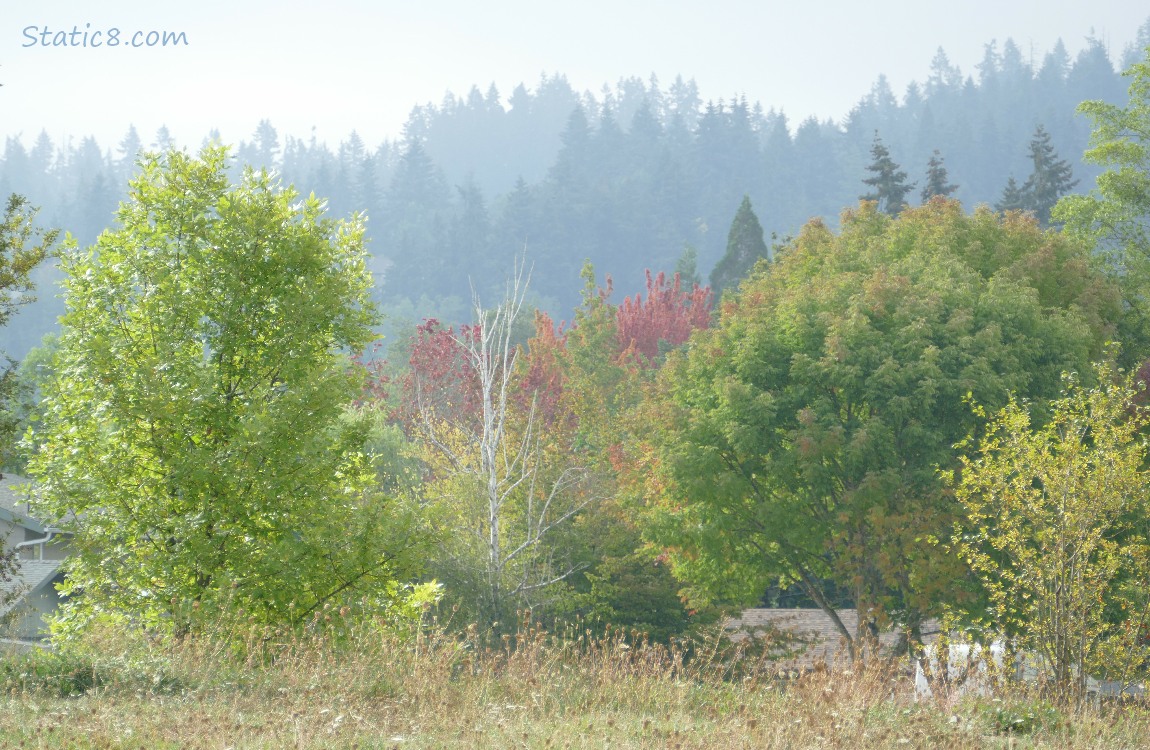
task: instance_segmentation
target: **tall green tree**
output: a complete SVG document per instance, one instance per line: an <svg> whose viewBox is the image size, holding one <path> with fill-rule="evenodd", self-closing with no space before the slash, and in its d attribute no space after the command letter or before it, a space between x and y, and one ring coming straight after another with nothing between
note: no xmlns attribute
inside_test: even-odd
<svg viewBox="0 0 1150 750"><path fill-rule="evenodd" d="M0 225L0 330L4 329L21 306L35 300L32 273L48 256L57 236L57 232L42 233L33 228L37 210L31 208L23 197L13 194L8 199ZM0 471L20 468L21 457L17 449L17 437L26 420L26 402L31 388L21 375L17 362L0 349ZM20 561L15 549L0 549L0 583L10 583L19 569ZM4 627L15 613L1 614L24 593L10 584L0 595L0 627Z"/></svg>
<svg viewBox="0 0 1150 750"><path fill-rule="evenodd" d="M949 177L943 160L938 149L935 149L928 163L927 180L921 192L921 197L923 204L935 196L950 197L960 186L949 182Z"/></svg>
<svg viewBox="0 0 1150 750"><path fill-rule="evenodd" d="M1032 166L1032 172L1021 188L1024 200L1024 207L1033 212L1043 226L1050 223L1052 209L1061 197L1075 187L1079 181L1073 178L1071 164L1059 158L1052 144L1050 135L1043 126L1038 125L1028 148L1028 153Z"/></svg>
<svg viewBox="0 0 1150 750"><path fill-rule="evenodd" d="M844 215L840 234L812 221L768 270L751 277L722 309L717 327L696 333L687 349L670 353L644 414L650 427L645 461L634 462L647 485L649 540L666 551L691 601L754 604L772 585L796 586L831 617L849 643L857 639L836 617L840 606L860 608L860 630L896 618L912 629L939 602L954 595L955 562L921 540L950 529L955 510L936 473L957 460L953 446L975 426L965 396L999 407L1011 392L1040 401L1057 395L1062 370L1083 370L1111 333L1121 307L1113 284L1092 270L1087 249L1062 237L1045 235L1029 217L1015 214L1004 219L985 208L967 216L955 201L935 201L890 219L869 203Z"/></svg>
<svg viewBox="0 0 1150 750"><path fill-rule="evenodd" d="M1088 101L1081 104L1078 111L1093 119L1094 128L1084 160L1107 170L1097 179L1097 188L1086 195L1069 195L1062 198L1053 212L1055 220L1065 222L1066 231L1097 241L1129 284L1129 298L1143 310L1150 306L1150 153L1150 50L1141 61L1134 65L1124 74L1130 78L1129 99L1124 107L1101 101Z"/></svg>
<svg viewBox="0 0 1150 750"><path fill-rule="evenodd" d="M405 547L388 503L371 492L374 471L359 450L365 435L341 427L341 413L362 382L344 352L359 350L373 338L363 220L333 221L315 196L302 198L263 171L246 170L235 186L229 183L227 150L212 146L193 156L177 151L148 155L117 214L118 224L87 250L71 247L62 254L67 305L52 377L43 387L41 442L30 466L42 493L39 511L75 533L68 569L64 626L82 627L95 616L129 617L134 622L186 632L234 608L266 623L299 623L324 606L363 601L386 605L396 593Z"/></svg>
<svg viewBox="0 0 1150 750"><path fill-rule="evenodd" d="M877 202L879 211L896 217L905 205L905 197L914 189L914 183L906 183L907 175L892 158L889 151L882 141L876 130L871 150L872 161L865 169L873 174L862 182L871 187L871 191L861 196L861 200L869 200Z"/></svg>
<svg viewBox="0 0 1150 750"><path fill-rule="evenodd" d="M754 211L748 196L745 194L729 229L726 252L710 275L711 288L718 294L726 289L735 287L750 271L759 259L769 259L769 251L764 239L763 229Z"/></svg>

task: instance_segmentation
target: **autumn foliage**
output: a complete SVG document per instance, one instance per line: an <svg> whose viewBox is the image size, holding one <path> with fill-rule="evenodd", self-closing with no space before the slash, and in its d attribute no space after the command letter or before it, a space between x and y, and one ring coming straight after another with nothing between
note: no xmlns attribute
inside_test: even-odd
<svg viewBox="0 0 1150 750"><path fill-rule="evenodd" d="M481 331L477 325L447 326L433 317L418 325L410 340L407 368L393 381L383 367L371 366L370 398L395 402L390 417L410 431L422 408L459 422L478 419L483 408L474 369L465 354L466 342L475 340ZM684 344L693 331L709 327L713 293L709 288L696 285L689 291L683 289L678 273L668 280L667 274L646 272L646 293L639 292L613 307L609 301L614 284L608 276L605 288L598 289L599 302L613 310L615 349L605 353L614 364L633 363L645 368L658 366L660 350ZM544 311L535 311L535 335L529 339L518 367L516 402L522 410L532 409L547 425L558 417L568 370L568 339L575 327L556 322Z"/></svg>
<svg viewBox="0 0 1150 750"><path fill-rule="evenodd" d="M669 285L665 273L660 272L654 278L649 269L646 273L647 299L640 294L626 298L617 309L617 338L624 351L630 348L642 355L647 363L655 363L660 352L660 344L678 346L686 341L694 330L703 329L709 327L712 298L711 288L695 285L690 292L682 289L679 274L675 274Z"/></svg>

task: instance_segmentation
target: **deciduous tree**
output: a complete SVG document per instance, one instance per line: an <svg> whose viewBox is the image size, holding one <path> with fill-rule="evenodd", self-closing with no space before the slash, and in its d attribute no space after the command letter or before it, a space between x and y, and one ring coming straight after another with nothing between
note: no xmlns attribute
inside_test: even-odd
<svg viewBox="0 0 1150 750"><path fill-rule="evenodd" d="M666 549L692 600L752 604L773 584L796 585L837 623L837 608L853 604L861 610L860 633L839 632L850 642L872 625L896 618L913 629L933 604L954 594L954 564L921 540L950 527L955 511L936 474L937 467L954 465L953 445L970 431L974 419L962 401L969 392L985 404L1002 405L1010 392L1040 400L1057 395L1060 371L1083 368L1098 352L1120 310L1114 286L1090 270L1088 251L1064 238L1043 234L1032 220L1018 214L1002 219L985 208L966 216L957 202L937 200L890 219L869 203L844 214L840 234L812 221L769 270L752 277L723 309L716 327L696 334L689 349L672 353L660 374L660 389L645 407L647 447L632 464L648 487L650 540ZM851 592L848 601L834 600L834 586Z"/></svg>
<svg viewBox="0 0 1150 750"><path fill-rule="evenodd" d="M0 328L4 328L21 305L34 301L31 273L48 255L57 237L57 232L39 233L34 228L35 210L31 209L24 198L13 194L8 200L3 217L0 221ZM15 363L5 352L0 351L0 467L11 460L16 430L21 421L16 402L22 389Z"/></svg>
<svg viewBox="0 0 1150 750"><path fill-rule="evenodd" d="M1105 364L1098 366L1097 385L1088 387L1068 374L1064 396L1051 405L1049 422L1034 424L1027 404L1013 399L991 418L980 439L967 439L958 469L948 476L965 513L953 536L954 550L971 564L991 605L966 614L993 636L1007 639L1013 647L1034 658L1056 699L1082 700L1088 674L1129 683L1144 676L1150 662L1150 532L1145 519L1150 515L1150 478L1145 470L1146 444L1141 433L1150 422L1146 407L1133 407L1134 383Z"/></svg>
<svg viewBox="0 0 1150 750"><path fill-rule="evenodd" d="M632 349L643 357L643 361L649 364L654 363L663 350L683 344L694 331L708 327L710 321L711 301L710 288L696 285L689 291L683 290L679 274L675 275L669 284L665 274L661 272L653 277L649 269L646 273L647 296L640 294L624 299L617 309L617 336L622 349Z"/></svg>
<svg viewBox="0 0 1150 750"><path fill-rule="evenodd" d="M246 170L236 185L229 183L226 149L207 146L197 157L178 151L147 155L117 215L118 224L87 250L70 246L63 254L67 308L52 377L44 386L43 425L30 469L40 482L39 512L74 531L64 623L80 627L95 615L125 617L150 626L193 629L232 608L264 622L296 624L327 605L365 601L385 606L398 592L407 545L386 501L371 490L373 471L359 450L365 438L340 418L362 381L344 353L359 350L373 338L362 218L334 221L316 196L301 197L264 171Z"/></svg>
<svg viewBox="0 0 1150 750"><path fill-rule="evenodd" d="M1102 101L1088 101L1081 104L1078 111L1093 119L1094 128L1084 160L1107 169L1097 180L1097 189L1085 195L1069 195L1062 198L1053 212L1054 218L1065 223L1066 231L1097 241L1130 286L1129 297L1141 310L1150 307L1150 226L1147 220L1150 215L1150 51L1124 74L1130 78L1129 99L1124 107Z"/></svg>
<svg viewBox="0 0 1150 750"><path fill-rule="evenodd" d="M413 358L412 387L418 400L412 439L422 446L419 454L430 474L422 492L440 542L431 571L444 577L468 616L490 625L513 626L516 608L543 604L577 567L550 543L595 499L588 489L589 468L582 460L562 451L562 422L553 418L546 425L539 412L539 394L521 391L520 348L512 337L522 309L527 282L520 272L509 286L507 297L495 308L483 308L477 294L474 300L475 322L458 331L438 329L429 334L443 345L433 355L433 368ZM450 405L456 403L471 405L463 415Z"/></svg>

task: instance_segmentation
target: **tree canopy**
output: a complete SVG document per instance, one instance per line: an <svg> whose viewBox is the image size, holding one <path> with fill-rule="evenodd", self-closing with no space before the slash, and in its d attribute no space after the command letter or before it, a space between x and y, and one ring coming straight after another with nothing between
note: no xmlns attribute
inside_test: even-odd
<svg viewBox="0 0 1150 750"><path fill-rule="evenodd" d="M1035 426L1025 404L1015 399L989 419L981 439L964 441L960 468L948 477L966 513L953 536L955 551L970 562L985 591L987 603L965 608L966 618L1040 661L1042 679L1058 699L1084 699L1088 674L1129 684L1143 677L1150 666L1150 534L1145 521L1150 514L1144 440L1138 435L1150 421L1145 407L1134 404L1135 380L1102 363L1095 387L1087 387L1069 373L1063 396L1052 404L1050 420Z"/></svg>
<svg viewBox="0 0 1150 750"><path fill-rule="evenodd" d="M195 157L176 151L148 155L117 214L118 224L87 250L69 246L63 253L67 307L52 377L44 386L43 423L30 469L41 489L39 512L75 532L65 591L84 594L67 600L64 623L81 626L95 615L129 615L148 625L191 629L231 607L264 622L297 623L322 607L356 600L384 606L395 594L406 543L388 504L370 490L373 472L359 451L364 436L342 427L341 412L362 382L343 352L359 350L373 338L362 220L333 221L315 196L302 198L264 171L245 170L237 185L229 184L226 149L208 146Z"/></svg>
<svg viewBox="0 0 1150 750"><path fill-rule="evenodd" d="M661 373L659 392L648 406L648 460L643 463L651 507L650 540L667 551L692 600L753 604L771 584L795 585L830 614L849 601L863 611L859 627L897 613L912 628L932 603L953 594L954 564L921 540L950 526L955 511L935 471L956 461L953 447L975 424L964 398L999 407L1011 392L1040 400L1057 395L1062 370L1082 370L1099 351L1121 309L1112 283L1091 270L1085 247L1041 230L1023 214L1001 218L984 208L966 216L958 203L939 199L890 219L869 202L844 214L839 235L814 220L772 265L756 273L723 308L717 327L696 334L685 351L672 354Z"/></svg>
<svg viewBox="0 0 1150 750"><path fill-rule="evenodd" d="M4 328L19 307L34 301L32 271L46 259L57 237L57 232L39 233L34 228L35 210L31 209L24 198L14 194L9 197L3 217L0 221L0 328ZM16 402L23 387L19 379L16 363L4 351L0 351L0 467L11 461L16 434L21 420Z"/></svg>
<svg viewBox="0 0 1150 750"><path fill-rule="evenodd" d="M1064 222L1067 231L1097 241L1130 285L1131 300L1141 308L1147 308L1150 288L1150 183L1150 50L1124 74L1131 79L1128 101L1124 107L1095 99L1082 103L1078 110L1093 120L1094 128L1084 160L1107 169L1097 180L1097 189L1086 195L1070 195L1062 198L1053 213L1055 219Z"/></svg>

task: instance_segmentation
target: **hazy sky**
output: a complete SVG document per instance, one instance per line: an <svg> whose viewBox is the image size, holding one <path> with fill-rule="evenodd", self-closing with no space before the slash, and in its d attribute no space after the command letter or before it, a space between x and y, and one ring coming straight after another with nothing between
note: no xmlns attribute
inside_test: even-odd
<svg viewBox="0 0 1150 750"><path fill-rule="evenodd" d="M182 3L134 0L4 0L0 13L0 136L21 135L27 145L44 128L54 140L93 134L109 148L135 123L145 143L166 123L180 144L196 146L213 126L230 142L248 138L261 118L269 118L281 135L307 136L312 130L333 145L354 128L372 145L398 134L412 106L494 83L506 97L520 81L533 88L542 73L564 73L576 90L595 90L622 77L657 75L665 87L678 74L696 79L704 99L743 94L750 100L784 110L794 123L810 115L840 119L884 72L900 96L909 80L924 80L939 45L964 72L972 74L987 42L1011 37L1037 63L1060 36L1074 57L1092 30L1117 59L1150 13L1150 6L1137 0L966 0L944 3L921 0L711 2L630 3L599 0L560 4L521 0L507 2L327 0L307 3L288 0L202 0ZM137 31L146 44L148 31L184 32L188 44L167 48L130 46ZM42 32L73 31L70 43L101 41L104 46L41 46ZM111 29L118 29L119 46L110 46Z"/></svg>

